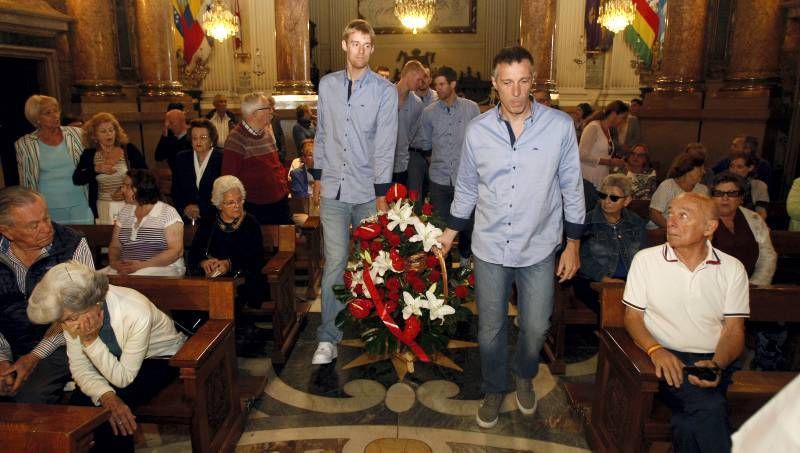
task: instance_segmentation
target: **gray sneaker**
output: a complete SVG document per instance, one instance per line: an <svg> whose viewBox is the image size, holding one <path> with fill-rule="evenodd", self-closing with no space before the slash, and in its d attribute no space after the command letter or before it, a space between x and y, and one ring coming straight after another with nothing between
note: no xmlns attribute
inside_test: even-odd
<svg viewBox="0 0 800 453"><path fill-rule="evenodd" d="M499 393L487 393L481 403L476 416L476 420L479 427L486 429L493 428L498 422L500 408L505 394Z"/></svg>
<svg viewBox="0 0 800 453"><path fill-rule="evenodd" d="M526 378L516 377L516 400L517 406L523 415L531 415L535 412L537 404L532 382L530 378Z"/></svg>

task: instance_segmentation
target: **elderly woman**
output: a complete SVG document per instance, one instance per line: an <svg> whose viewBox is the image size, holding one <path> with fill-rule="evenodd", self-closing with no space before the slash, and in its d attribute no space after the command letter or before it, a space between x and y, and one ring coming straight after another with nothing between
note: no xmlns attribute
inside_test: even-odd
<svg viewBox="0 0 800 453"><path fill-rule="evenodd" d="M614 141L610 130L618 128L626 122L629 108L623 101L612 101L597 119L588 123L582 133L579 146L581 165L583 177L589 181L598 189L601 185L603 178L609 174L609 167L625 166L625 162L620 158L616 157Z"/></svg>
<svg viewBox="0 0 800 453"><path fill-rule="evenodd" d="M749 276L751 285L770 285L776 268L777 255L770 238L770 230L762 218L754 212L742 206L744 198L745 183L743 179L737 175L727 172L716 175L711 195L718 209L720 224L713 235L712 244L718 249L733 256L742 262Z"/></svg>
<svg viewBox="0 0 800 453"><path fill-rule="evenodd" d="M668 173L668 178L660 184L653 195L650 205L650 218L655 227L666 228L666 213L670 202L681 193L688 192L694 192L708 194L708 188L700 183L705 171L705 154L697 150L688 150L675 158Z"/></svg>
<svg viewBox="0 0 800 453"><path fill-rule="evenodd" d="M126 204L119 214L112 235L109 251L110 265L100 271L112 274L121 274L167 276L181 276L185 274L185 267L183 257L183 223L177 211L171 206L160 201L160 193L155 177L147 170L134 170L128 171L124 179L122 188Z"/></svg>
<svg viewBox="0 0 800 453"><path fill-rule="evenodd" d="M259 307L266 297L266 280L261 272L265 262L260 226L255 217L243 211L246 192L240 180L233 176L227 175L217 178L214 183L211 200L219 212L213 217L203 218L194 237L189 256L189 266L191 274L204 275L211 278L223 275L244 277L245 283L239 289L239 300L250 306Z"/></svg>
<svg viewBox="0 0 800 453"><path fill-rule="evenodd" d="M633 200L650 200L657 186L656 173L650 163L649 152L648 147L644 144L639 143L634 145L626 157L626 175L631 179L632 189L631 195Z"/></svg>
<svg viewBox="0 0 800 453"><path fill-rule="evenodd" d="M192 149L179 152L176 157L172 183L172 197L176 208L187 222L194 224L201 218L208 218L212 219L216 217L216 210L211 201L212 186L215 180L220 176L222 163L222 150L213 146L218 140L216 128L210 120L204 118L192 120L187 133L191 139Z"/></svg>
<svg viewBox="0 0 800 453"><path fill-rule="evenodd" d="M116 217L125 204L122 188L122 183L128 169L148 169L144 157L135 145L129 143L127 135L115 117L109 113L102 112L93 116L83 127L83 142L86 147L72 176L73 183L77 185L89 185L89 202L98 224L113 224Z"/></svg>
<svg viewBox="0 0 800 453"><path fill-rule="evenodd" d="M33 95L25 102L25 117L37 130L18 139L15 144L20 185L38 191L47 201L50 216L53 221L63 224L94 224L94 216L90 208L88 198L88 190L74 185L71 179L83 150L80 129L73 127L62 127L60 121L60 107L58 101L54 98L42 95Z"/></svg>
<svg viewBox="0 0 800 453"><path fill-rule="evenodd" d="M131 289L109 285L107 276L75 261L57 264L48 271L33 291L28 304L27 313L32 322L39 324L60 323L65 333L70 370L77 387L69 403L79 405L100 405L112 412L109 423L98 429L94 438L96 451L133 451L133 434L138 428L131 409L148 400L177 377L177 369L171 367L166 359L178 351L185 341L184 335L176 331L172 320L140 293Z"/></svg>
<svg viewBox="0 0 800 453"><path fill-rule="evenodd" d="M734 152L730 160L729 171L734 174L742 178L744 184L743 191L743 206L748 209L757 212L765 221L767 217L767 209L770 201L767 184L765 182L755 178L755 174L759 160L756 156L751 153L743 152Z"/></svg>

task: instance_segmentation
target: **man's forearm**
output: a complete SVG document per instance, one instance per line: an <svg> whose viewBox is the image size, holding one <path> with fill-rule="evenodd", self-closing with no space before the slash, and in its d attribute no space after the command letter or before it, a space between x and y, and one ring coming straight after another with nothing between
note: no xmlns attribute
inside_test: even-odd
<svg viewBox="0 0 800 453"><path fill-rule="evenodd" d="M631 337L640 348L646 351L653 346L658 344L657 340L651 335L644 324L643 315L630 308L626 308L624 320L625 327Z"/></svg>
<svg viewBox="0 0 800 453"><path fill-rule="evenodd" d="M724 327L714 354L713 361L722 368L726 368L740 356L744 348L744 323L743 318L727 318L726 322L734 325Z"/></svg>

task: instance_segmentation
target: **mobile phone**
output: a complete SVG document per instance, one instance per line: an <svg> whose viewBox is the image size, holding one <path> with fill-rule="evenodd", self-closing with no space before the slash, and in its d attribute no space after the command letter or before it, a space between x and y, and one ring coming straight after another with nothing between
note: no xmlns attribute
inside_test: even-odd
<svg viewBox="0 0 800 453"><path fill-rule="evenodd" d="M695 366L686 366L682 369L685 375L695 375L698 379L712 382L716 380L718 376L717 372L714 368Z"/></svg>

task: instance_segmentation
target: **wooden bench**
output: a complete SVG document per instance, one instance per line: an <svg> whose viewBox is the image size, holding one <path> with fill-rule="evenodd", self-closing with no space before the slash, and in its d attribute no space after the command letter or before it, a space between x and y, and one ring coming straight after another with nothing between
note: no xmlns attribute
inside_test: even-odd
<svg viewBox="0 0 800 453"><path fill-rule="evenodd" d="M314 300L319 295L322 272L322 258L321 254L322 240L322 229L320 217L316 216L310 216L300 228L300 233L297 239L296 248L296 283L299 286L304 283L307 288L305 298L310 301Z"/></svg>
<svg viewBox="0 0 800 453"><path fill-rule="evenodd" d="M25 452L71 453L88 452L93 440L93 431L110 418L110 411L101 407L57 406L42 404L0 403L0 438L2 442L1 450L11 452Z"/></svg>
<svg viewBox="0 0 800 453"><path fill-rule="evenodd" d="M586 427L587 439L594 452L624 452L647 451L652 442L670 442L670 410L654 398L658 390L658 381L651 361L647 354L634 344L624 327L624 305L621 301L624 289L623 283L602 283L601 288L602 313L597 373L592 391L591 416ZM795 377L797 373L740 371L734 374L728 392L728 401L732 424L738 426ZM750 292L751 321L770 322L800 322L800 286L751 287ZM587 392L573 389L566 390L573 395Z"/></svg>

